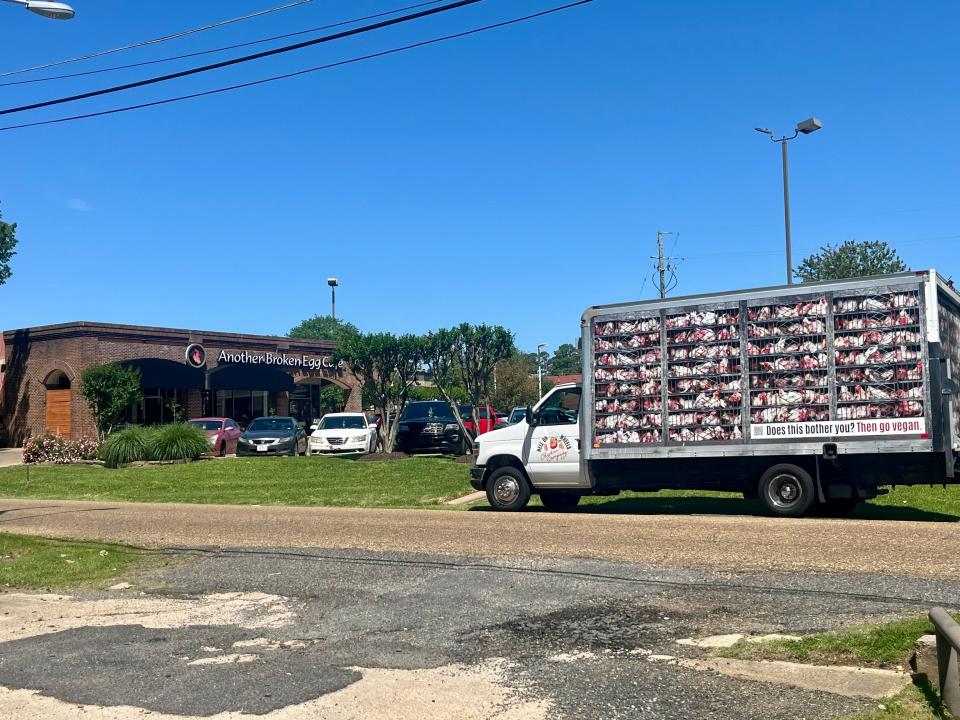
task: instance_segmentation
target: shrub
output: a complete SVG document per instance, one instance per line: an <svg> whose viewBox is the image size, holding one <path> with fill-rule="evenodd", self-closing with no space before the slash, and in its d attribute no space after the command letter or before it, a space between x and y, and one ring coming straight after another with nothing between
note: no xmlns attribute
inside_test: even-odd
<svg viewBox="0 0 960 720"><path fill-rule="evenodd" d="M153 440L153 436L157 434L156 430L145 427L133 426L121 431L109 435L100 449L100 456L104 461L107 467L115 468L123 464L151 459Z"/></svg>
<svg viewBox="0 0 960 720"><path fill-rule="evenodd" d="M23 463L50 463L65 464L82 460L95 459L99 453L99 444L94 441L84 439L74 440L67 440L58 434L50 433L46 433L29 439L24 448L23 455Z"/></svg>
<svg viewBox="0 0 960 720"><path fill-rule="evenodd" d="M189 423L174 423L158 428L150 443L151 455L150 459L162 461L183 460L196 460L211 450L209 438L205 431Z"/></svg>

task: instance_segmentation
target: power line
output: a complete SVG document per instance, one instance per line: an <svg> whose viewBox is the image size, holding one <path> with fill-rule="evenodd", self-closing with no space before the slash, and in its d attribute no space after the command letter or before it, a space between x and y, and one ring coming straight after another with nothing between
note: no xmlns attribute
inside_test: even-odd
<svg viewBox="0 0 960 720"><path fill-rule="evenodd" d="M579 0L574 2L517 18L419 42L379 52L262 79L166 99L89 113L11 126L0 127L0 132L31 127L50 125L147 108L231 91L307 74L402 52L524 22L593 2L595 0Z"/></svg>
<svg viewBox="0 0 960 720"><path fill-rule="evenodd" d="M0 110L0 115L17 113L114 93L202 73L285 53L403 23L478 3L483 0L458 0L442 6L430 8L406 15L351 29L313 39L211 64L164 75L66 97Z"/></svg>
<svg viewBox="0 0 960 720"><path fill-rule="evenodd" d="M173 34L89 54L35 66L0 73L0 77L5 77L96 58L123 51L160 43L246 20L303 5L314 1L312 0L297 0L287 4L258 11L246 15L217 22Z"/></svg>
<svg viewBox="0 0 960 720"><path fill-rule="evenodd" d="M429 0L424 2L374 14L307 29L216 48L139 62L113 66L88 71L0 83L1 87L40 83L49 81L86 76L191 58L240 48L312 33L361 22L426 6L438 4L444 0Z"/></svg>

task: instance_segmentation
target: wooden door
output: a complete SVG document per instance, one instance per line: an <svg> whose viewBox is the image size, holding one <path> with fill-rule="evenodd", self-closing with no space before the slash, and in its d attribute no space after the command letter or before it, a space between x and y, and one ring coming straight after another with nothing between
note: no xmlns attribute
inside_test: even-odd
<svg viewBox="0 0 960 720"><path fill-rule="evenodd" d="M71 421L71 389L58 390L46 389L46 407L45 426L47 431L59 434L65 438L70 439L72 430Z"/></svg>

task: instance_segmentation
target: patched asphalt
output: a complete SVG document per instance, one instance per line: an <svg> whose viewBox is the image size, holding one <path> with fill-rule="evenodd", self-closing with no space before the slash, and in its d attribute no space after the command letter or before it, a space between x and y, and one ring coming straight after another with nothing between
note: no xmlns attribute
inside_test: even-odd
<svg viewBox="0 0 960 720"><path fill-rule="evenodd" d="M328 549L241 548L221 551L181 551L195 559L124 593L89 593L79 597L187 601L217 593L263 593L284 597L290 620L254 629L227 623L145 628L119 614L105 626L46 631L0 644L0 686L34 690L64 703L85 705L93 717L111 717L109 709L127 705L157 713L204 717L223 712L278 713L345 688L358 687L366 668L414 671L452 666L469 669L496 661L502 669L498 682L514 701L542 700L548 718L830 718L875 707L875 702L743 680L650 661L648 655L698 656L703 651L676 645L679 638L737 631L800 634L923 612L932 603L953 604L960 595L960 582L858 574L739 573L667 568L610 560L508 558ZM218 657L217 663L195 661Z"/></svg>

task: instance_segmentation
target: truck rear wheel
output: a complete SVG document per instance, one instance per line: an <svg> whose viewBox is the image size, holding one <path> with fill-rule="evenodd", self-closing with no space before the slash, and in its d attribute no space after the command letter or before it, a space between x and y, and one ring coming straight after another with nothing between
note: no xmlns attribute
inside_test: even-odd
<svg viewBox="0 0 960 720"><path fill-rule="evenodd" d="M571 510L577 506L581 496L576 494L561 492L540 492L540 499L544 507L549 510L558 511Z"/></svg>
<svg viewBox="0 0 960 720"><path fill-rule="evenodd" d="M790 464L779 464L768 469L761 478L758 486L760 499L771 514L783 517L800 517L806 514L815 501L814 483L809 473L800 467Z"/></svg>
<svg viewBox="0 0 960 720"><path fill-rule="evenodd" d="M488 480L486 486L486 493L490 506L496 510L507 511L518 511L524 508L529 501L531 493L529 484L522 470L509 466L505 466L494 471Z"/></svg>

